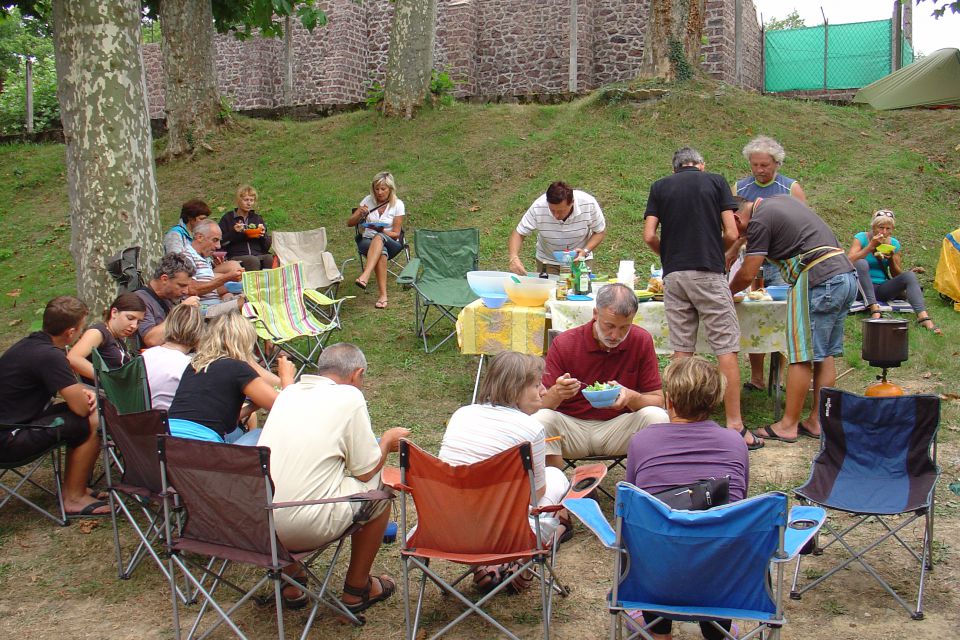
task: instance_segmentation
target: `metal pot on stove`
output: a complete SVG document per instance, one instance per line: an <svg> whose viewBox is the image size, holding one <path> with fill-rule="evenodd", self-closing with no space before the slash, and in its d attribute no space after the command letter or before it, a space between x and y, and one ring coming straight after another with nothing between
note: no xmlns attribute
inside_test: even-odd
<svg viewBox="0 0 960 640"><path fill-rule="evenodd" d="M907 320L880 318L878 319L863 319L862 324L862 346L861 357L872 366L886 368L899 366L908 359L908 324Z"/></svg>

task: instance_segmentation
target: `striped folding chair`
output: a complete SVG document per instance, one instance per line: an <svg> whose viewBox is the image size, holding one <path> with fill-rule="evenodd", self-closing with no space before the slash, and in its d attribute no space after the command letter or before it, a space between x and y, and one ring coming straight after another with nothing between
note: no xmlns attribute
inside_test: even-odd
<svg viewBox="0 0 960 640"><path fill-rule="evenodd" d="M258 354L269 368L282 351L298 363L297 377L309 366L314 366L330 334L338 326L333 322L325 324L320 321L307 309L304 298L304 285L301 263L293 263L274 269L244 272L242 280L243 291L247 300L243 308L244 315L253 321L259 338L257 346Z"/></svg>

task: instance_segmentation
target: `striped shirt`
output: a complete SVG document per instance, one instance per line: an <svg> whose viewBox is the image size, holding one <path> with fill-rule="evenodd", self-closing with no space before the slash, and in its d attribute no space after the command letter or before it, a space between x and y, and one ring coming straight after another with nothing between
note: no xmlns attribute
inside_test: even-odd
<svg viewBox="0 0 960 640"><path fill-rule="evenodd" d="M605 231L605 219L598 202L593 196L582 191L573 190L573 209L567 219L562 221L555 219L549 209L545 194L541 195L527 210L516 228L517 233L525 237L537 230L538 234L536 257L541 263L556 265L560 264L553 255L554 251L572 250L585 247L592 235ZM592 259L592 253L588 253L585 259Z"/></svg>
<svg viewBox="0 0 960 640"><path fill-rule="evenodd" d="M211 259L202 257L190 243L185 248L182 254L192 261L195 267L196 271L193 279L199 282L208 282L214 279L215 275L213 269ZM200 302L203 307L220 303L221 299L216 289L200 296Z"/></svg>
<svg viewBox="0 0 960 640"><path fill-rule="evenodd" d="M749 201L754 201L758 198L766 198L778 195L790 195L792 186L796 180L777 173L775 177L771 182L764 185L757 183L755 177L751 175L737 181L735 195L742 197Z"/></svg>

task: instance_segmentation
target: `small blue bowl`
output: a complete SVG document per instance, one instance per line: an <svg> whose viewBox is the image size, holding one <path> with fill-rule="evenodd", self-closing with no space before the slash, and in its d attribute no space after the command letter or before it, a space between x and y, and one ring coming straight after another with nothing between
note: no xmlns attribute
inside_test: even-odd
<svg viewBox="0 0 960 640"><path fill-rule="evenodd" d="M495 309L502 307L506 302L508 298L506 295L496 295L492 294L490 295L481 296L484 306Z"/></svg>
<svg viewBox="0 0 960 640"><path fill-rule="evenodd" d="M233 281L224 283L225 288L229 293L236 294L241 294L243 291L243 287L241 282L231 282Z"/></svg>
<svg viewBox="0 0 960 640"><path fill-rule="evenodd" d="M766 291L774 301L782 301L786 300L790 287L785 285L775 285L766 287Z"/></svg>
<svg viewBox="0 0 960 640"><path fill-rule="evenodd" d="M587 401L595 408L605 408L613 405L620 393L620 386L609 389L598 391L590 391L584 388L581 392Z"/></svg>

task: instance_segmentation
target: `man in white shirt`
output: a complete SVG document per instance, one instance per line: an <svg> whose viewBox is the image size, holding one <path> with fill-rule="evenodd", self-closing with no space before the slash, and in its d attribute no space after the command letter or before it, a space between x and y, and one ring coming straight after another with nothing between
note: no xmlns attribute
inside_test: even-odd
<svg viewBox="0 0 960 640"><path fill-rule="evenodd" d="M271 448L271 475L276 488L275 501L282 502L333 498L377 489L381 486L380 472L390 453L398 450L399 440L410 433L406 428L395 428L385 431L378 442L373 432L362 390L367 361L360 349L350 343L339 343L326 348L318 360L318 375L303 375L300 381L280 391L257 444ZM276 521L278 538L291 551L312 550L336 538L356 522L364 525L351 536L351 557L345 581L343 601L355 614L388 597L395 591L395 582L387 575L372 577L369 573L380 546L390 513L387 501L366 501L302 506L277 510Z"/></svg>
<svg viewBox="0 0 960 640"><path fill-rule="evenodd" d="M592 260L592 252L602 241L605 236L605 219L597 200L589 194L572 188L561 180L551 184L545 193L536 200L525 213L515 230L511 234L508 245L509 270L520 275L527 275L527 270L519 256L524 238L537 230L536 263L536 272L558 274L562 265L554 255L554 251L576 251L575 259Z"/></svg>

